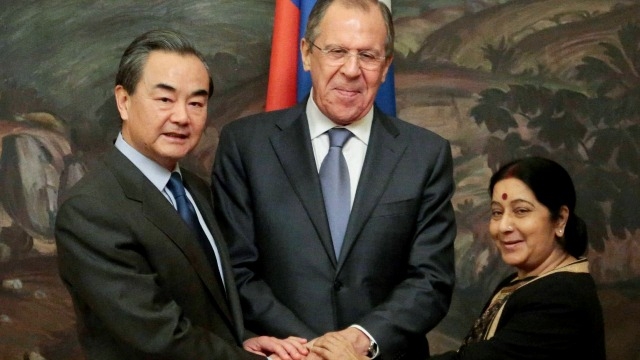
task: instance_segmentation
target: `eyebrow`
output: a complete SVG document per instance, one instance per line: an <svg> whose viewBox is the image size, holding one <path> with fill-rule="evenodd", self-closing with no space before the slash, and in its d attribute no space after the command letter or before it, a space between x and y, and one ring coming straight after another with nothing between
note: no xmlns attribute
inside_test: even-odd
<svg viewBox="0 0 640 360"><path fill-rule="evenodd" d="M170 85L163 83L159 83L154 86L154 88L159 89L166 90L172 92L177 92L176 88ZM191 96L203 96L207 97L210 93L206 90L204 89L200 89L191 93Z"/></svg>
<svg viewBox="0 0 640 360"><path fill-rule="evenodd" d="M524 203L528 204L532 206L536 206L531 202L523 199L513 199L506 204L510 205L516 203ZM491 203L491 205L502 205L500 202L492 200Z"/></svg>
<svg viewBox="0 0 640 360"><path fill-rule="evenodd" d="M201 89L196 91L191 94L193 96L203 96L208 97L209 94L207 90Z"/></svg>

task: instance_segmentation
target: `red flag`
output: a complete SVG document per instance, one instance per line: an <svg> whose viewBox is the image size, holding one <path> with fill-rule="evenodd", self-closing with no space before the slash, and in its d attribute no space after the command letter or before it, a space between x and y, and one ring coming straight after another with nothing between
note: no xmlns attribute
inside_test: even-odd
<svg viewBox="0 0 640 360"><path fill-rule="evenodd" d="M299 37L300 11L298 2L291 0L276 0L274 24L269 76L266 104L266 111L281 109L292 106L297 102L296 96L297 82L297 66L299 54Z"/></svg>

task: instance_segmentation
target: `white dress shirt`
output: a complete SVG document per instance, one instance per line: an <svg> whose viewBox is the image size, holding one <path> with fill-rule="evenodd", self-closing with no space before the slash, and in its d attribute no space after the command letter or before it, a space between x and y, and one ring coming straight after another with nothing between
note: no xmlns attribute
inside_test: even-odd
<svg viewBox="0 0 640 360"><path fill-rule="evenodd" d="M345 144L342 149L349 171L351 194L351 207L354 200L366 153L369 140L373 117L373 107L363 118L343 127L349 130L354 134ZM338 126L321 112L313 100L313 92L307 103L306 111L314 155L318 172L319 172L322 162L327 154L330 146L328 134L326 132L330 129Z"/></svg>

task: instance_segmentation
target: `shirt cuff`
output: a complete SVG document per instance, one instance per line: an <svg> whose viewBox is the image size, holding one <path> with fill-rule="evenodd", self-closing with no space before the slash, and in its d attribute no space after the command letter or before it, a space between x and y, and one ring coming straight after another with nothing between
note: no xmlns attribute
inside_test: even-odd
<svg viewBox="0 0 640 360"><path fill-rule="evenodd" d="M372 350L371 359L375 359L379 354L379 348L377 343L371 334L361 326L356 324L352 324L354 325L349 326L355 328L361 331L370 339L372 347L371 345L370 349Z"/></svg>

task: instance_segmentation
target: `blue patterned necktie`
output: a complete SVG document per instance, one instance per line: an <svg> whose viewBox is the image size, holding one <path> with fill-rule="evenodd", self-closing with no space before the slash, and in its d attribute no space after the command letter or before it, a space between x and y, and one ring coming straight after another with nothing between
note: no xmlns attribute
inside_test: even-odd
<svg viewBox="0 0 640 360"><path fill-rule="evenodd" d="M213 271L221 285L225 285L221 278L215 253L212 248L211 244L200 224L194 207L187 197L186 193L180 174L177 172L172 172L170 179L166 186L172 193L176 202L177 211L181 217L193 232L195 234L199 244L204 252L212 267Z"/></svg>
<svg viewBox="0 0 640 360"><path fill-rule="evenodd" d="M351 200L349 172L346 161L342 152L342 147L353 134L348 130L344 128L333 128L328 131L330 142L330 147L328 152L321 165L319 174L325 206L330 228L336 258L339 258L350 214L350 206Z"/></svg>

